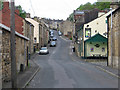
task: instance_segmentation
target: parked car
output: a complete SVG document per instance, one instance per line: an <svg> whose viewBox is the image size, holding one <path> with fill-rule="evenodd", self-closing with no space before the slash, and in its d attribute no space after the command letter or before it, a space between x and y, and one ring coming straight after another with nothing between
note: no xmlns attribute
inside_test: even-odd
<svg viewBox="0 0 120 90"><path fill-rule="evenodd" d="M51 36L49 40L52 41L53 38Z"/></svg>
<svg viewBox="0 0 120 90"><path fill-rule="evenodd" d="M54 34L53 30L50 30L49 32L50 36L52 34Z"/></svg>
<svg viewBox="0 0 120 90"><path fill-rule="evenodd" d="M56 42L55 41L51 41L50 43L50 47L56 47Z"/></svg>
<svg viewBox="0 0 120 90"><path fill-rule="evenodd" d="M52 34L49 36L52 38L55 36Z"/></svg>
<svg viewBox="0 0 120 90"><path fill-rule="evenodd" d="M49 51L47 47L41 47L40 52L39 50L39 54L49 54Z"/></svg>
<svg viewBox="0 0 120 90"><path fill-rule="evenodd" d="M62 32L60 31L58 31L58 35L61 36L62 34Z"/></svg>
<svg viewBox="0 0 120 90"><path fill-rule="evenodd" d="M51 39L54 41L58 40L57 39L55 36Z"/></svg>

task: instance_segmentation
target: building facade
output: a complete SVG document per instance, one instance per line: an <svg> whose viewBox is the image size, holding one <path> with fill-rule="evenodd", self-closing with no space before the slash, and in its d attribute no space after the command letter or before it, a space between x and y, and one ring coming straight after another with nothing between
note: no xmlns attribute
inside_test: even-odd
<svg viewBox="0 0 120 90"><path fill-rule="evenodd" d="M24 29L23 31L24 35L24 36L28 37L30 40L29 41L29 45L28 50L29 54L33 54L35 52L34 39L34 28L33 24L26 20L24 20L24 27L23 25Z"/></svg>
<svg viewBox="0 0 120 90"><path fill-rule="evenodd" d="M36 21L30 18L25 18L25 20L31 23L34 27L34 33L33 31L34 35L33 34L34 38L33 36L34 44L34 45L36 49L39 49L41 46L40 42L41 44L40 37L40 24Z"/></svg>
<svg viewBox="0 0 120 90"><path fill-rule="evenodd" d="M81 53L80 49L83 50L81 49L82 43L83 42L82 39L79 38L83 37L83 34L79 34L79 33L83 33L83 29L80 28L83 28L83 25L97 18L98 16L98 10L96 9L92 9L94 10L90 10L76 11L78 10L74 11L74 23L73 36L71 37L75 37L73 39L76 55L77 54L79 57Z"/></svg>
<svg viewBox="0 0 120 90"><path fill-rule="evenodd" d="M8 1L4 1L6 2L2 2L2 6L4 6L0 9L1 17L0 23L1 23L7 26L8 27L10 27L10 5ZM15 30L19 33L23 35L23 26L22 28L23 24L23 20L25 20L23 18L19 16L19 10L16 9L15 12Z"/></svg>
<svg viewBox="0 0 120 90"><path fill-rule="evenodd" d="M105 14L92 21L88 23L84 24L83 33L83 50L82 54L83 56L81 57L107 57L107 21L106 23L107 18L106 17L111 13L109 12ZM103 42L101 41L103 39ZM85 49L88 48L90 49ZM98 36L99 38L97 38ZM96 38L96 42L95 40ZM100 40L98 39L102 39ZM91 40L92 39L94 40ZM88 42L90 43L87 43Z"/></svg>
<svg viewBox="0 0 120 90"><path fill-rule="evenodd" d="M118 68L120 71L120 64L119 66L120 62L120 46L119 48L120 42L120 5L117 3L112 3L111 6L112 9L114 9L116 10L112 12L112 23L111 22L111 15L110 15L106 18L108 18L107 22L108 20L108 62L109 66L113 67L114 68ZM112 29L111 26L111 24L112 25ZM112 30L112 34L111 32Z"/></svg>
<svg viewBox="0 0 120 90"><path fill-rule="evenodd" d="M0 28L0 89L2 89L2 30Z"/></svg>
<svg viewBox="0 0 120 90"><path fill-rule="evenodd" d="M67 20L62 22L61 21L60 27L60 31L64 34L62 35L69 37L67 38L72 38L73 25L73 23L71 21Z"/></svg>
<svg viewBox="0 0 120 90"><path fill-rule="evenodd" d="M1 61L2 65L1 65L2 67L2 84L4 84L4 82L8 82L11 81L11 63L10 48L11 48L10 43L10 28L0 23L0 31L2 31L2 37L1 35L2 43L1 49L2 57ZM15 38L16 42L15 40L16 48L16 56L15 54L16 58L16 65L17 73L19 73L21 71L25 70L25 69L27 65L27 60L28 54L27 50L29 38L26 37L21 34L20 34L17 32L15 32Z"/></svg>

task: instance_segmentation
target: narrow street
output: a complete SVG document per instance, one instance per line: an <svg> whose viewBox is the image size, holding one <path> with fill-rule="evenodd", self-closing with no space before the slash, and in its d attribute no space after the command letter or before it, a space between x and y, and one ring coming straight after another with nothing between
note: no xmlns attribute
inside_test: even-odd
<svg viewBox="0 0 120 90"><path fill-rule="evenodd" d="M58 40L57 41L57 46L55 47L49 47L49 49L50 53L47 55L40 55L38 54L35 58L35 62L40 66L40 70L29 84L27 87L28 88L117 88L118 86L118 80L117 78L110 75L95 67L95 65L85 62L81 60L75 60L75 59L72 55L72 50L70 46L71 45L71 41L70 40L66 40L59 36L58 36L57 32L54 32L54 33Z"/></svg>

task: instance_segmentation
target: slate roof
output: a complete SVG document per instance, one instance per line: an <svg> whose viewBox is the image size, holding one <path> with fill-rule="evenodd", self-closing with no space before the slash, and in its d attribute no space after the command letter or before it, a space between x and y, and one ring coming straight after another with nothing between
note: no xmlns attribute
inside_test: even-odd
<svg viewBox="0 0 120 90"><path fill-rule="evenodd" d="M98 33L99 34L97 34L86 40L84 41L87 42L107 42L107 38Z"/></svg>

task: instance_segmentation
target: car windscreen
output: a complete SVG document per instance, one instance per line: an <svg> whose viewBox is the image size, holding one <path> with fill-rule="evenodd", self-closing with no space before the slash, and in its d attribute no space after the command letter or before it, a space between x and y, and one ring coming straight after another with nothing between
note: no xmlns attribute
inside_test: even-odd
<svg viewBox="0 0 120 90"><path fill-rule="evenodd" d="M42 50L47 50L47 48L45 47L43 48L40 49Z"/></svg>
<svg viewBox="0 0 120 90"><path fill-rule="evenodd" d="M51 42L51 44L55 44L55 42Z"/></svg>

